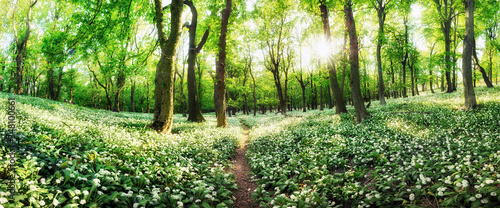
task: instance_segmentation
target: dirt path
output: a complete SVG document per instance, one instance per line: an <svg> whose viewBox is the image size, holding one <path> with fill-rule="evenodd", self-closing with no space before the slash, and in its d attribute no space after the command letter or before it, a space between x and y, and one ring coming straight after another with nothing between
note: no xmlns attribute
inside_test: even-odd
<svg viewBox="0 0 500 208"><path fill-rule="evenodd" d="M234 208L246 208L261 207L252 202L251 193L257 188L257 184L249 178L250 171L250 167L245 157L245 154L248 148L247 148L249 136L249 129L247 125L242 124L244 135L241 146L237 151L237 154L233 161L233 170L231 170L235 177L237 184L238 189L233 191L234 201Z"/></svg>

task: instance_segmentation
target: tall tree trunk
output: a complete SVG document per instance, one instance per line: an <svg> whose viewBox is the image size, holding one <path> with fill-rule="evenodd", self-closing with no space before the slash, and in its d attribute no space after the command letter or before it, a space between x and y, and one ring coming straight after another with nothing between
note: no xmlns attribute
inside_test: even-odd
<svg viewBox="0 0 500 208"><path fill-rule="evenodd" d="M184 91L184 84L185 70L185 66L183 63L182 72L183 73L179 73L177 68L176 71L179 77L180 83L179 88L180 88L181 106L181 112L183 117L187 117L187 112L186 99L187 101ZM174 86L174 94L175 92L175 84ZM174 78L174 84L175 82L175 76ZM178 67L174 67L176 68Z"/></svg>
<svg viewBox="0 0 500 208"><path fill-rule="evenodd" d="M391 76L391 87L394 100L395 99L397 98L397 92L395 88L395 75L393 63L392 59L390 60Z"/></svg>
<svg viewBox="0 0 500 208"><path fill-rule="evenodd" d="M474 89L476 86L476 79L477 81L476 73L473 73L473 83ZM477 68L476 65L472 66L476 69Z"/></svg>
<svg viewBox="0 0 500 208"><path fill-rule="evenodd" d="M409 56L408 51L409 50L405 49L405 55L402 62L403 68L402 78L403 88L403 98L409 97L407 96L406 77L406 65L408 64L409 60L408 61ZM408 19L406 16L404 19L405 32L404 43L404 47L405 47L409 44L408 41L408 27L407 22L408 24Z"/></svg>
<svg viewBox="0 0 500 208"><path fill-rule="evenodd" d="M34 7L37 2L37 0L34 1L34 2L30 4L27 14L26 21L26 30L22 40L18 39L17 33L15 30L16 49L16 55L15 59L16 63L16 85L15 94L21 94L22 92L23 69L24 68L23 63L28 40L31 32L30 24L31 12L32 8Z"/></svg>
<svg viewBox="0 0 500 208"><path fill-rule="evenodd" d="M343 95L342 89L339 87L337 77L334 60L333 62L333 57L332 56L332 58L330 58L328 66L330 75L330 85L332 89L334 97L336 104L336 113L338 114L343 113L347 113L347 111L344 100ZM320 8L322 21L323 23L323 27L324 33L328 42L332 40L329 23L328 10L328 8L324 5L322 0L320 0Z"/></svg>
<svg viewBox="0 0 500 208"><path fill-rule="evenodd" d="M457 42L457 31L458 25L457 27L458 18L455 18L454 27L453 47L453 56L451 57L452 59L452 67L453 71L452 78L452 90L455 91L457 90L457 77L456 73L457 65L457 60L456 56L455 56L458 45Z"/></svg>
<svg viewBox="0 0 500 208"><path fill-rule="evenodd" d="M411 63L414 61L409 61L408 65L410 70L411 84L412 97L413 96L415 96L415 85L414 78L415 80L414 73L414 64Z"/></svg>
<svg viewBox="0 0 500 208"><path fill-rule="evenodd" d="M329 109L332 109L333 107L333 103L331 93L331 88L329 87L327 87L327 96Z"/></svg>
<svg viewBox="0 0 500 208"><path fill-rule="evenodd" d="M300 73L300 77L296 76L296 78L300 85L302 93L302 102L303 112L306 112L307 107L306 98L306 84L304 82L303 77L303 73Z"/></svg>
<svg viewBox="0 0 500 208"><path fill-rule="evenodd" d="M323 94L322 85L320 82L319 87L319 95L320 105L320 109L321 111L324 110L323 103Z"/></svg>
<svg viewBox="0 0 500 208"><path fill-rule="evenodd" d="M217 127L224 127L228 125L225 113L226 113L225 92L226 92L225 85L225 78L226 54L226 41L228 22L232 9L232 0L226 0L226 8L222 11L221 24L221 33L219 38L218 47L219 49L218 54L218 58L216 62L216 80L214 83L214 101L215 111L217 118Z"/></svg>
<svg viewBox="0 0 500 208"><path fill-rule="evenodd" d="M349 59L351 66L351 79L350 83L351 89L351 94L353 101L354 106L356 115L356 122L361 123L366 117L370 117L370 115L367 111L365 107L361 93L360 84L359 69L358 46L358 41L357 39L355 23L352 10L352 1L347 1L344 7L345 17L345 24L349 34L350 44L350 52Z"/></svg>
<svg viewBox="0 0 500 208"><path fill-rule="evenodd" d="M430 74L429 83L430 89L432 93L435 93L433 89L433 75L432 73L433 69L433 65L432 61L434 48L435 47L435 43L434 43L431 48L430 54L429 67L428 66L429 70L429 76Z"/></svg>
<svg viewBox="0 0 500 208"><path fill-rule="evenodd" d="M120 100L121 93L126 83L126 78L125 73L123 68L121 68L116 77L116 94L115 94L113 110L115 112L119 112L121 111ZM125 61L125 56L124 59L122 61L123 65Z"/></svg>
<svg viewBox="0 0 500 208"><path fill-rule="evenodd" d="M385 97L384 93L385 89L383 77L382 63L381 56L381 50L383 42L384 36L384 24L386 16L385 7L386 9L387 2L385 5L382 0L377 0L378 5L377 6L379 7L375 7L377 11L379 27L378 33L377 46L377 51L376 57L377 55L378 87L378 91L380 103L380 105L384 105L386 104Z"/></svg>
<svg viewBox="0 0 500 208"><path fill-rule="evenodd" d="M465 31L464 44L463 55L462 60L463 60L462 64L464 88L465 108L470 109L475 109L477 106L475 94L474 89L472 83L472 68L471 64L472 50L474 50L474 6L475 0L464 0L465 8L465 21L466 27Z"/></svg>
<svg viewBox="0 0 500 208"><path fill-rule="evenodd" d="M450 35L451 31L451 24L453 20L455 14L453 5L455 0L446 0L441 3L439 0L434 0L438 13L440 17L440 25L444 36L445 46L445 57L444 62L445 66L446 88L446 92L449 93L453 92L453 87L451 77L451 53L450 47L451 43L451 39Z"/></svg>
<svg viewBox="0 0 500 208"><path fill-rule="evenodd" d="M187 0L183 2L190 7L192 16L191 24L189 27L189 40L188 65L187 79L188 89L189 115L187 120L194 122L201 122L205 121L204 117L203 117L199 103L197 90L195 65L196 61L196 57L202 48L206 41L209 34L209 30L206 30L200 43L196 47L196 34L198 13L192 1Z"/></svg>
<svg viewBox="0 0 500 208"><path fill-rule="evenodd" d="M202 80L203 70L200 65L198 61L197 63L198 71L197 69L198 76L198 80L197 82L198 86L197 90L198 96L198 104L201 111L202 107L201 109L202 105L201 103L202 95Z"/></svg>
<svg viewBox="0 0 500 208"><path fill-rule="evenodd" d="M402 75L403 91L403 98L409 97L407 95L406 78L406 68L408 56L408 52L405 52L405 56L402 62L403 68Z"/></svg>
<svg viewBox="0 0 500 208"><path fill-rule="evenodd" d="M149 81L148 83L146 79L146 113L150 113L150 106L149 93L150 89L149 85Z"/></svg>
<svg viewBox="0 0 500 208"><path fill-rule="evenodd" d="M47 70L47 82L49 98L52 100L55 100L55 85L54 70L52 66L50 66L51 64L50 60L48 63L49 66Z"/></svg>
<svg viewBox="0 0 500 208"><path fill-rule="evenodd" d="M62 85L62 78L64 74L62 66L59 70L58 79L57 87L56 91L55 100L59 100L60 93Z"/></svg>
<svg viewBox="0 0 500 208"><path fill-rule="evenodd" d="M491 46L489 53L489 70L490 68L489 73L489 80L492 80L493 79L493 75L492 77L493 74L492 72L493 70L492 65L493 67L492 61L493 53L493 49Z"/></svg>
<svg viewBox="0 0 500 208"><path fill-rule="evenodd" d="M170 7L171 16L170 33L168 39L166 38L163 19L163 9L161 0L155 0L155 13L156 25L161 51L160 59L157 65L155 81L155 101L154 118L150 127L160 133L167 134L171 133L173 121L174 106L173 97L174 94L173 89L174 81L173 83L174 72L175 56L180 37L181 23L181 19L183 8L183 0L172 0Z"/></svg>
<svg viewBox="0 0 500 208"><path fill-rule="evenodd" d="M442 92L445 91L444 80L445 80L445 76L443 73L441 76L441 90Z"/></svg>
<svg viewBox="0 0 500 208"><path fill-rule="evenodd" d="M256 84L255 79L253 75L252 68L252 60L250 57L248 68L249 66L249 72L252 79L253 86L252 89L253 105L253 113L255 117L257 112L257 108L256 91Z"/></svg>
<svg viewBox="0 0 500 208"><path fill-rule="evenodd" d="M131 91L131 112L135 112L135 81L133 78L132 82Z"/></svg>
<svg viewBox="0 0 500 208"><path fill-rule="evenodd" d="M450 93L453 92L453 87L451 77L451 55L450 57L451 49L450 27L452 26L446 26L447 29L443 29L443 32L445 36L445 70L446 70L445 74L447 86L446 87L446 93ZM448 25L451 23L444 23Z"/></svg>
<svg viewBox="0 0 500 208"><path fill-rule="evenodd" d="M278 98L280 103L280 110L282 114L286 114L286 102L285 102L283 90L281 85L281 81L279 73L279 65L277 64L273 64L274 69L270 71L272 71L275 84L275 85L277 89Z"/></svg>
<svg viewBox="0 0 500 208"><path fill-rule="evenodd" d="M303 84L301 84L302 94L302 100L303 108L303 112L306 112L307 107L306 98L306 92L305 85Z"/></svg>
<svg viewBox="0 0 500 208"><path fill-rule="evenodd" d="M416 95L419 95L418 85L417 82L418 84L418 79L416 75L415 78L415 89ZM424 91L424 87L425 87L423 82L422 89L422 93ZM414 73L416 73L415 71Z"/></svg>

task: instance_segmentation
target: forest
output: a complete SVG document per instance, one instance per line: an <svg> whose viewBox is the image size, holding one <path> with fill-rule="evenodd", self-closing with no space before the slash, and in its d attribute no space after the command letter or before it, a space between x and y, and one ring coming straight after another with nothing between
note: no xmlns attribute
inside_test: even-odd
<svg viewBox="0 0 500 208"><path fill-rule="evenodd" d="M500 1L494 0L129 0L0 0L0 81L0 108L8 110L0 111L0 207L361 207L500 207L500 90L498 83L500 56Z"/></svg>

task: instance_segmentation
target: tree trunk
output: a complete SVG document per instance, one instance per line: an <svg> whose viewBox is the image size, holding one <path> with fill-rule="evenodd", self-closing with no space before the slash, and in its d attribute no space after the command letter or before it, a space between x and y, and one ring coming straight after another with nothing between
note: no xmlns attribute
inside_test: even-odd
<svg viewBox="0 0 500 208"><path fill-rule="evenodd" d="M406 66L409 61L408 60L408 51L409 50L405 49L405 55L402 62L403 68L402 78L403 88L403 98L409 97L407 95L406 78ZM404 46L408 45L408 27L407 23L408 21L406 17L404 20L405 29Z"/></svg>
<svg viewBox="0 0 500 208"><path fill-rule="evenodd" d="M333 107L333 103L331 93L331 88L329 87L327 87L327 96L329 109L332 109Z"/></svg>
<svg viewBox="0 0 500 208"><path fill-rule="evenodd" d="M359 70L358 47L358 42L356 32L355 22L353 17L352 6L351 8L352 2L348 1L344 7L345 17L345 23L349 34L350 44L350 51L349 60L351 64L351 79L350 83L351 89L351 95L353 100L356 116L356 122L361 123L366 117L370 117L370 114L366 110L361 94L360 83Z"/></svg>
<svg viewBox="0 0 500 208"><path fill-rule="evenodd" d="M414 78L415 80L414 73L414 64L411 63L414 61L410 61L408 64L410 70L411 82L411 86L412 96L415 96L415 87Z"/></svg>
<svg viewBox="0 0 500 208"><path fill-rule="evenodd" d="M392 59L390 60L391 76L391 87L393 98L396 99L397 97L397 92L394 86L395 86L395 75L393 63Z"/></svg>
<svg viewBox="0 0 500 208"><path fill-rule="evenodd" d="M146 79L146 113L149 113L150 112L150 108L149 93L150 90L149 85L149 81L148 83Z"/></svg>
<svg viewBox="0 0 500 208"><path fill-rule="evenodd" d="M493 73L492 74L493 69L492 66L493 66L492 62L493 52L493 48L490 48L489 55L489 80L493 80L493 75L492 77Z"/></svg>
<svg viewBox="0 0 500 208"><path fill-rule="evenodd" d="M464 88L465 108L470 110L471 109L475 109L477 106L475 94L472 81L472 68L471 64L472 50L474 50L474 6L475 0L464 0L465 8L465 21L466 27L465 31L464 44L463 55L462 60L463 60L462 64Z"/></svg>
<svg viewBox="0 0 500 208"><path fill-rule="evenodd" d="M284 98L284 94L282 89L280 76L279 73L279 65L277 64L273 64L274 69L270 71L272 71L275 84L275 85L277 89L278 98L280 103L280 110L282 114L286 114L286 103Z"/></svg>
<svg viewBox="0 0 500 208"><path fill-rule="evenodd" d="M131 93L131 112L135 112L135 80L132 80Z"/></svg>
<svg viewBox="0 0 500 208"><path fill-rule="evenodd" d="M406 68L408 56L408 52L405 52L405 56L402 62L403 68L402 75L403 91L403 98L409 97L407 96L406 79Z"/></svg>
<svg viewBox="0 0 500 208"><path fill-rule="evenodd" d="M215 111L217 118L217 127L224 127L228 125L226 117L226 109L225 96L226 92L225 85L225 78L226 54L226 41L228 22L232 9L232 0L226 0L226 8L222 11L221 24L221 33L219 38L218 47L219 49L218 54L218 58L216 62L216 80L214 83L214 101Z"/></svg>
<svg viewBox="0 0 500 208"><path fill-rule="evenodd" d="M198 79L197 81L198 87L197 91L198 95L198 102L199 108L201 111L202 107L201 101L202 99L202 80L203 70L200 65L198 61L197 63L198 71L197 70L198 75Z"/></svg>
<svg viewBox="0 0 500 208"><path fill-rule="evenodd" d="M114 112L119 112L121 111L120 100L121 93L125 85L126 79L125 73L123 68L121 68L116 77L116 88L117 86L115 97L113 109ZM123 67L125 60L125 56L123 60L122 59Z"/></svg>
<svg viewBox="0 0 500 208"><path fill-rule="evenodd" d="M434 43L431 48L430 54L429 69L429 76L430 74L429 83L430 89L432 93L435 93L433 89L433 77L432 72L433 67L432 58L434 57L432 57L435 45L435 43Z"/></svg>
<svg viewBox="0 0 500 208"><path fill-rule="evenodd" d="M344 100L343 95L342 89L339 87L337 77L335 66L335 64L332 57L329 61L328 67L330 75L330 83L333 93L336 104L336 114L345 113L347 113ZM320 1L321 19L322 17L323 27L324 33L328 42L332 41L329 23L328 10L328 8L323 3L323 1Z"/></svg>
<svg viewBox="0 0 500 208"><path fill-rule="evenodd" d="M473 72L473 83L474 89L476 86L476 79L477 81L476 73ZM473 65L474 69L473 71L475 71L476 67L477 69L476 65Z"/></svg>
<svg viewBox="0 0 500 208"><path fill-rule="evenodd" d="M382 63L381 56L381 50L383 42L384 36L384 24L386 16L387 13L385 12L386 4L384 5L382 0L377 1L378 5L377 10L379 27L377 45L377 51L376 57L377 55L378 81L378 91L380 103L380 105L384 105L386 104L384 92L385 89L383 77Z"/></svg>
<svg viewBox="0 0 500 208"><path fill-rule="evenodd" d="M252 62L251 58L249 61L249 72L252 79L253 85L252 95L253 97L253 113L255 117L257 112L257 108L256 91L256 84L255 79L253 75L251 66Z"/></svg>
<svg viewBox="0 0 500 208"><path fill-rule="evenodd" d="M445 74L447 86L446 87L446 93L450 93L453 92L453 87L451 77L451 59L450 55L451 51L450 46L451 44L449 27L452 27L450 26L445 26L449 29L443 29L443 32L445 36L445 70L446 70ZM449 23L444 23L447 24L451 24Z"/></svg>
<svg viewBox="0 0 500 208"><path fill-rule="evenodd" d="M23 69L24 68L23 63L28 40L31 32L30 23L31 11L37 2L37 0L34 1L34 2L30 4L27 14L26 29L24 36L22 40L18 40L17 34L15 31L16 45L16 55L15 59L16 63L16 85L15 94L21 94L22 92Z"/></svg>
<svg viewBox="0 0 500 208"><path fill-rule="evenodd" d="M184 67L185 65L183 63L182 73L183 74L179 73L178 74L180 80L180 84L179 89L180 87L181 107L181 112L183 117L187 117L187 112L186 99L187 101L184 91L184 82L185 72ZM174 86L174 94L175 92L175 84ZM174 78L174 84L175 82L175 76Z"/></svg>
<svg viewBox="0 0 500 208"><path fill-rule="evenodd" d="M173 89L174 81L173 83L174 72L175 56L180 37L181 23L181 19L183 8L183 0L172 0L170 6L171 16L170 33L168 39L165 34L163 18L163 9L161 0L155 0L155 7L156 25L161 51L160 59L157 65L155 81L155 101L154 118L150 127L160 133L167 134L171 133L171 130L173 122L174 105L173 98Z"/></svg>
<svg viewBox="0 0 500 208"><path fill-rule="evenodd" d="M320 108L321 111L324 110L323 103L323 93L322 86L323 85L319 84L319 91L321 92L319 92Z"/></svg>
<svg viewBox="0 0 500 208"><path fill-rule="evenodd" d="M445 91L444 80L445 80L445 76L443 73L441 76L441 90L442 92Z"/></svg>
<svg viewBox="0 0 500 208"><path fill-rule="evenodd" d="M192 16L191 24L189 27L189 40L188 65L187 79L188 91L189 115L187 120L194 122L201 122L205 121L204 117L203 117L199 103L197 90L195 65L196 61L196 57L202 48L206 41L209 34L209 30L206 30L200 43L196 47L196 40L197 18L198 16L197 11L192 1L188 0L183 2L190 7Z"/></svg>

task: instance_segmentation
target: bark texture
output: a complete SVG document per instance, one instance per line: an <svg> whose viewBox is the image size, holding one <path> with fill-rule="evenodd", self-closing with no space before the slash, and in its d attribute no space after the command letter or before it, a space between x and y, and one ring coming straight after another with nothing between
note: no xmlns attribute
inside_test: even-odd
<svg viewBox="0 0 500 208"><path fill-rule="evenodd" d="M31 32L30 24L31 12L32 8L34 7L37 2L37 0L34 1L34 2L30 4L27 14L26 21L26 30L22 40L18 40L17 33L16 31L15 33L17 45L16 43L16 55L15 59L16 63L16 85L15 94L21 94L22 92L23 69L23 63L28 40Z"/></svg>
<svg viewBox="0 0 500 208"><path fill-rule="evenodd" d="M380 103L380 105L384 105L386 104L385 97L384 93L385 89L383 77L382 63L381 56L381 50L383 42L384 36L384 25L386 17L387 12L385 11L387 3L384 3L383 0L377 0L375 7L377 11L377 12L379 27L377 45L377 55L376 53L377 58L377 62L378 82L378 92Z"/></svg>
<svg viewBox="0 0 500 208"><path fill-rule="evenodd" d="M161 56L156 69L155 84L155 88L154 92L155 100L154 116L153 121L150 127L160 133L167 134L171 133L171 130L173 122L174 102L173 103L174 72L175 56L180 37L181 23L181 17L183 9L183 0L172 0L170 7L171 18L170 31L168 39L165 34L162 3L161 0L154 0L157 32L161 50Z"/></svg>
<svg viewBox="0 0 500 208"><path fill-rule="evenodd" d="M472 56L472 52L474 49L474 6L475 0L464 0L465 8L465 29L464 46L462 60L463 80L464 88L465 108L471 110L477 107L476 99L473 85L472 76L472 62L471 58Z"/></svg>
<svg viewBox="0 0 500 208"><path fill-rule="evenodd" d="M228 125L226 115L226 109L225 96L226 92L225 85L225 78L226 54L226 42L227 30L229 19L232 9L232 0L226 0L226 8L222 11L221 24L221 31L218 44L219 49L218 54L218 58L216 62L216 79L214 83L214 101L215 111L217 118L217 127L224 127Z"/></svg>
<svg viewBox="0 0 500 208"><path fill-rule="evenodd" d="M330 75L330 85L332 89L334 97L336 104L336 113L338 114L343 113L347 113L347 111L343 97L342 89L339 87L335 65L333 61L333 57L331 58L330 58L328 67ZM331 35L329 23L328 13L328 9L324 3L323 5L323 1L320 1L320 6L321 16L323 24L323 27L324 33L328 41L331 41Z"/></svg>
<svg viewBox="0 0 500 208"><path fill-rule="evenodd" d="M363 98L361 92L360 86L359 67L358 43L355 24L353 13L351 5L352 4L349 0L344 7L345 17L345 23L347 30L349 34L350 52L349 59L351 67L351 82L350 80L351 93L356 115L356 122L361 123L366 117L370 117L370 115L365 108Z"/></svg>
<svg viewBox="0 0 500 208"><path fill-rule="evenodd" d="M187 79L188 89L188 104L189 108L188 115L188 121L197 122L201 122L205 121L205 120L201 112L201 107L199 104L199 99L197 91L196 76L196 71L195 67L196 61L196 57L204 45L206 41L209 34L209 30L206 30L198 46L196 46L196 34L198 13L192 1L184 1L184 3L190 7L192 15L192 19L189 28L189 40L188 65Z"/></svg>

